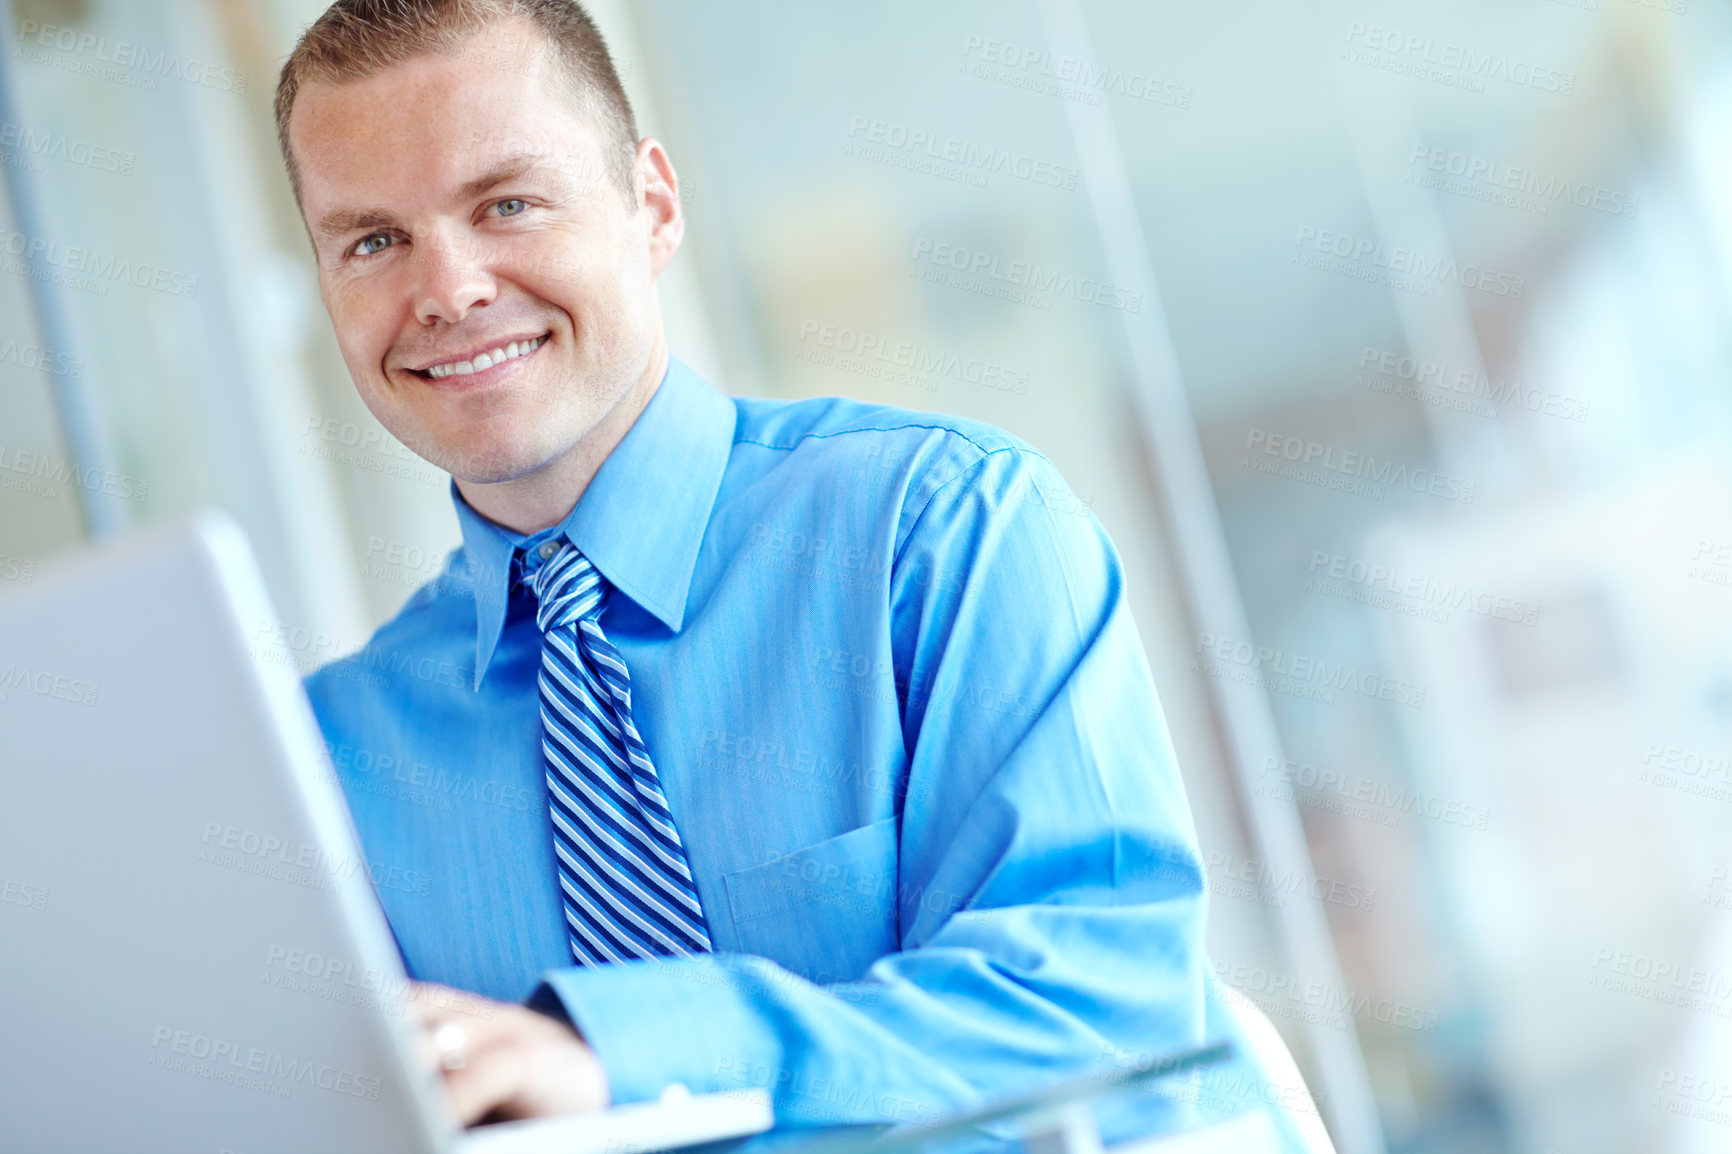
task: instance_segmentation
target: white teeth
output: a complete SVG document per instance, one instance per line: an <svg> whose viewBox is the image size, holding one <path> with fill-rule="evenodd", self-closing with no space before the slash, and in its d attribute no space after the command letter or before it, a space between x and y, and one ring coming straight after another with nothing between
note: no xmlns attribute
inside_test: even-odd
<svg viewBox="0 0 1732 1154"><path fill-rule="evenodd" d="M478 354L472 361L454 362L433 366L426 370L431 379L441 379L453 375L468 375L485 370L506 360L528 354L541 346L547 338L543 337L521 342L513 341L504 346Z"/></svg>

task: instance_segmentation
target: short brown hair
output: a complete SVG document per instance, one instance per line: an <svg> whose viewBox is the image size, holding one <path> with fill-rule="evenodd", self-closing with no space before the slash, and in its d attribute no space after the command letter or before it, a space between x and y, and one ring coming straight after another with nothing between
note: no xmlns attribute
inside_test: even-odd
<svg viewBox="0 0 1732 1154"><path fill-rule="evenodd" d="M577 0L336 0L302 35L281 70L274 101L276 132L297 204L301 201L300 175L289 143L289 120L299 89L308 82L341 83L365 78L419 56L460 54L465 41L502 20L521 17L546 38L573 94L600 129L620 147L608 148L613 173L633 195L634 157L637 138L636 118L600 31Z"/></svg>

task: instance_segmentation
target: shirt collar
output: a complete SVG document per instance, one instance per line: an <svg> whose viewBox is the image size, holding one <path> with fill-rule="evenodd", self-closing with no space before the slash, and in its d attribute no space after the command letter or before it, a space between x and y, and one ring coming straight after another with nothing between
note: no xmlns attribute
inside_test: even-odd
<svg viewBox="0 0 1732 1154"><path fill-rule="evenodd" d="M696 559L731 451L736 418L732 403L676 358L671 357L664 378L630 429L602 464L577 504L552 536L572 542L617 590L676 632L681 629ZM472 510L452 482L451 493L459 521L477 612L476 691L502 634L511 585L514 552L527 538L506 530Z"/></svg>

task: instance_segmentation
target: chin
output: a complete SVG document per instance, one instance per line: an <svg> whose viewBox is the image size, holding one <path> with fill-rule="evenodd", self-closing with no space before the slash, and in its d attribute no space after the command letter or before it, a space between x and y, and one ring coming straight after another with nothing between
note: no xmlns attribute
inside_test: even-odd
<svg viewBox="0 0 1732 1154"><path fill-rule="evenodd" d="M494 484L512 481L532 471L532 467L526 467L502 454L485 454L478 456L464 456L452 453L446 462L434 462L458 480L473 484Z"/></svg>
<svg viewBox="0 0 1732 1154"><path fill-rule="evenodd" d="M463 444L443 447L442 459L431 462L458 479L473 484L493 484L514 481L547 466L561 454L555 448L540 446L530 447L508 443Z"/></svg>

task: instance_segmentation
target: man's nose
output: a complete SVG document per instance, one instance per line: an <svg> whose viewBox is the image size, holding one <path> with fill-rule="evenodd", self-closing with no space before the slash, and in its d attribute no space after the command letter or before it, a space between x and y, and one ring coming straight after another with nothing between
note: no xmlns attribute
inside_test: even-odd
<svg viewBox="0 0 1732 1154"><path fill-rule="evenodd" d="M483 246L475 238L436 233L425 238L415 247L414 262L418 273L415 292L416 317L424 324L460 322L473 307L490 304L497 294L497 282L488 269Z"/></svg>

